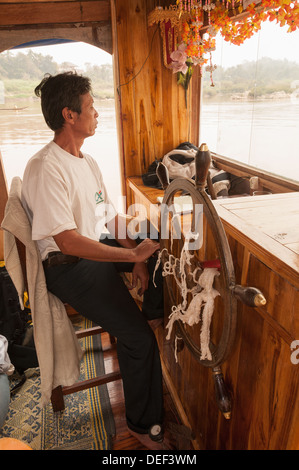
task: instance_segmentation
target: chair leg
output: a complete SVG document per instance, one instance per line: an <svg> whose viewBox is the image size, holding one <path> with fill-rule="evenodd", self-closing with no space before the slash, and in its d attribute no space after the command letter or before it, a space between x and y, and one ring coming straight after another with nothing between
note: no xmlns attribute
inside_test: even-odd
<svg viewBox="0 0 299 470"><path fill-rule="evenodd" d="M116 342L116 338L113 336L109 334L110 342L111 344L115 344Z"/></svg>
<svg viewBox="0 0 299 470"><path fill-rule="evenodd" d="M55 412L63 411L65 408L64 399L61 386L59 386L52 390L51 401L54 413Z"/></svg>
<svg viewBox="0 0 299 470"><path fill-rule="evenodd" d="M51 399L52 407L54 412L62 411L65 409L64 398L64 394L72 393L86 388L96 386L112 381L120 379L121 377L119 372L115 372L117 373L104 374L103 377L99 377L92 379L87 380L70 387L65 387L59 386L52 390ZM80 330L76 332L78 338L100 333L103 332L103 329L99 327L94 327L87 330L82 331ZM109 334L110 342L112 344L116 343L116 338Z"/></svg>

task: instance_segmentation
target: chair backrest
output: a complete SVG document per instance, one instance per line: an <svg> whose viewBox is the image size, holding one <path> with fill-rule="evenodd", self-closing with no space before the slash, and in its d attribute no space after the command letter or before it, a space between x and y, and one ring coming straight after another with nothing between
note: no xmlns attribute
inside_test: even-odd
<svg viewBox="0 0 299 470"><path fill-rule="evenodd" d="M3 161L2 159L1 150L0 153L0 226L4 216L5 208L8 198L8 189L7 182L5 174ZM3 235L3 231L0 227L0 260L4 260Z"/></svg>
<svg viewBox="0 0 299 470"><path fill-rule="evenodd" d="M4 167L2 157L0 151L0 197L1 201L0 208L0 216L1 224L4 217L5 212L5 208L8 200L8 187L6 179ZM27 278L26 261L26 248L24 244L16 237L15 238L18 252L24 280L26 290L28 286ZM2 237L0 237L0 256L0 260L4 259L4 250L3 231L0 227L0 230Z"/></svg>
<svg viewBox="0 0 299 470"><path fill-rule="evenodd" d="M24 280L24 285L26 290L28 291L27 271L26 266L26 248L24 244L16 237L15 236L16 243L20 261L21 266Z"/></svg>

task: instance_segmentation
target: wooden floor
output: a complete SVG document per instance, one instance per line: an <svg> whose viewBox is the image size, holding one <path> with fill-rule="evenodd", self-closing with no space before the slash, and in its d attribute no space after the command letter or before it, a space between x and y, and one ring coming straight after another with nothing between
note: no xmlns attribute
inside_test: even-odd
<svg viewBox="0 0 299 470"><path fill-rule="evenodd" d="M112 383L107 384L112 410L114 417L116 429L116 435L113 442L113 450L147 450L144 446L128 432L125 415L124 396L123 392L122 381L119 380ZM116 345L111 346L108 334L102 334L102 342L104 353L105 367L106 373L112 372L119 369L118 365L116 349ZM164 402L166 418L171 422L176 424L180 424L180 422L169 394L164 386ZM192 448L188 445L186 449Z"/></svg>

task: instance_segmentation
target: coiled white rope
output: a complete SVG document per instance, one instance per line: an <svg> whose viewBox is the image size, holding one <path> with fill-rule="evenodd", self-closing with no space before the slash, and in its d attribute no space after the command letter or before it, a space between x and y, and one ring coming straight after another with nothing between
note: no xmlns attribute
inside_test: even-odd
<svg viewBox="0 0 299 470"><path fill-rule="evenodd" d="M172 306L171 312L167 326L168 332L166 339L170 339L174 323L179 320L191 326L195 325L201 320L202 324L200 337L201 355L201 359L213 360L209 347L210 341L210 327L214 309L214 299L220 294L217 290L213 288L214 278L220 274L217 268L206 268L203 270L198 267L194 270L193 275L194 286L189 289L187 285L186 266L191 264L191 260L194 256L188 250L189 239L187 235L180 258L177 258L173 255L168 253L168 249L164 248L159 254L155 268L153 277L155 278L155 274L161 262L164 253L168 254L168 260L163 263L162 276L167 276L172 275L181 293L182 301L180 304ZM188 306L187 297L189 293L193 296ZM201 271L198 281L195 280ZM178 266L180 275L177 275ZM176 361L177 355L175 351ZM192 234L193 239L195 234Z"/></svg>

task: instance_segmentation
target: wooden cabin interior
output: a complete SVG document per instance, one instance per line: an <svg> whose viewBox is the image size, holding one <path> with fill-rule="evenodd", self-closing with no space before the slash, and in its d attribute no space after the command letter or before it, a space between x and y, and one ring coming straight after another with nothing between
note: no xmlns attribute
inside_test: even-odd
<svg viewBox="0 0 299 470"><path fill-rule="evenodd" d="M299 450L299 366L291 361L291 344L299 338L299 182L265 172L211 152L212 158L217 168L256 183L255 189L269 191L273 194L258 198L237 196L212 200L212 203L221 221L229 244L237 285L252 286L260 290L267 302L253 307L237 300L234 340L228 356L220 366L231 404L229 419L219 410L215 394L215 370L202 364L177 332L181 346L175 359L176 333L166 340L166 328L171 307L165 282L165 321L156 331L161 357L166 394L170 399L180 422L192 431L191 450ZM163 64L163 45L158 24L149 25L149 15L157 6L166 7L176 2L163 0L53 0L7 0L0 3L0 52L30 41L47 38L64 38L90 43L113 55L115 100L123 192L127 199L127 204L140 203L147 207L149 217L152 210L159 212L158 197L163 197L165 191L145 186L141 177L152 163L183 142L191 142L198 147L202 144L200 135L201 83L200 68L195 68L188 92L187 107L183 88L178 86L175 74ZM144 449L126 432L121 380L107 385L116 424L116 434L113 450ZM0 168L0 218L3 219L8 190L4 170ZM109 372L118 368L115 349L109 352L108 347L105 356ZM187 333L197 343L200 332L196 325ZM3 233L1 229L1 259L3 259ZM222 306L216 302L214 316ZM207 252L214 250L205 241ZM105 338L103 343L105 348L109 338ZM217 324L218 334L223 326Z"/></svg>

